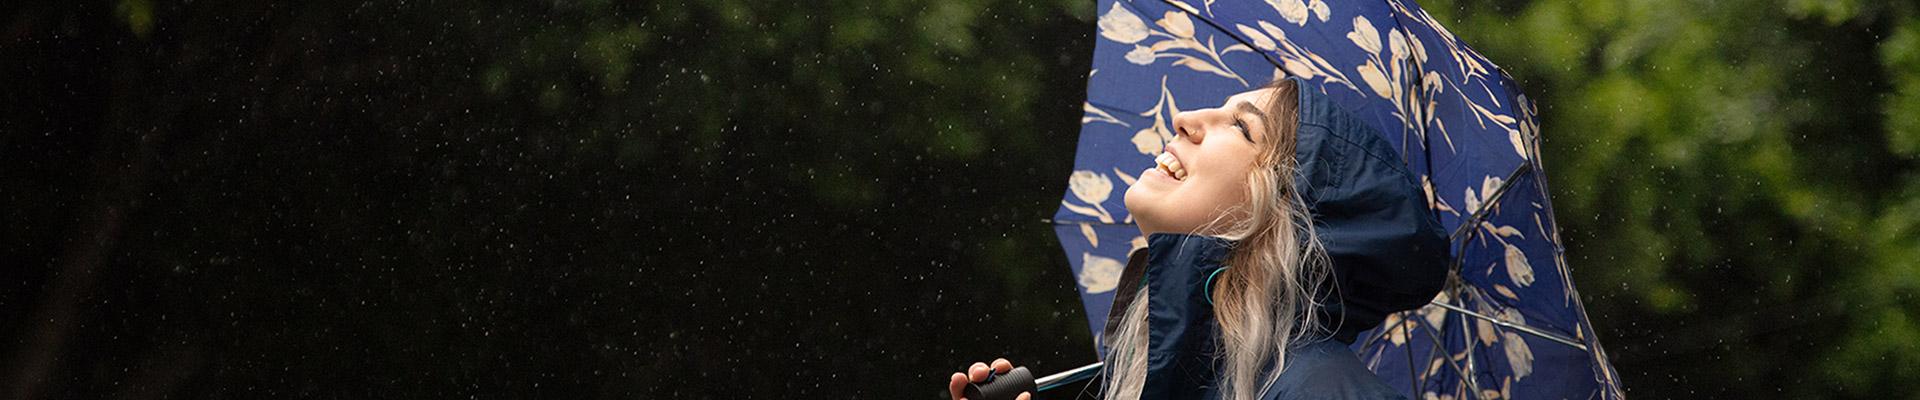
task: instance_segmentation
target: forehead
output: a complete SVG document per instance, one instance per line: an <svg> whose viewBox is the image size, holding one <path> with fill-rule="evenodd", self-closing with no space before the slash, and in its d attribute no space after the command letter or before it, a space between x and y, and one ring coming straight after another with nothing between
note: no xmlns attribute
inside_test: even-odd
<svg viewBox="0 0 1920 400"><path fill-rule="evenodd" d="M1270 97L1276 92L1276 89L1270 88L1259 88L1235 94L1229 97L1225 106L1231 108L1237 105L1233 103L1244 101L1249 102L1256 106L1262 107L1263 112L1265 104L1270 101Z"/></svg>

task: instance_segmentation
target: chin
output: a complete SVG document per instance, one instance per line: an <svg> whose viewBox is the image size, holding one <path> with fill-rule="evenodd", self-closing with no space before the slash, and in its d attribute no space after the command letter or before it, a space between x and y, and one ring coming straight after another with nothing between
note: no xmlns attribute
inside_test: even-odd
<svg viewBox="0 0 1920 400"><path fill-rule="evenodd" d="M1145 234L1155 233L1150 230L1157 226L1150 221L1156 220L1156 203L1160 198L1160 194L1156 193L1142 185L1131 185L1124 194L1123 202L1138 228Z"/></svg>
<svg viewBox="0 0 1920 400"><path fill-rule="evenodd" d="M1142 213L1142 211L1146 211L1146 204L1147 202L1145 198L1149 196L1141 186L1136 184L1128 188L1123 195L1123 203L1131 215L1137 220Z"/></svg>

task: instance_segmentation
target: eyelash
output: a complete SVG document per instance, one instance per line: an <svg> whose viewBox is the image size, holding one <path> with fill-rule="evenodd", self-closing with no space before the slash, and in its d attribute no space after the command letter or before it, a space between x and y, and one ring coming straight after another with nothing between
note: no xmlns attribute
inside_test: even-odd
<svg viewBox="0 0 1920 400"><path fill-rule="evenodd" d="M1244 121L1236 119L1234 122L1235 127L1240 130L1242 134L1250 140L1250 128L1248 128Z"/></svg>

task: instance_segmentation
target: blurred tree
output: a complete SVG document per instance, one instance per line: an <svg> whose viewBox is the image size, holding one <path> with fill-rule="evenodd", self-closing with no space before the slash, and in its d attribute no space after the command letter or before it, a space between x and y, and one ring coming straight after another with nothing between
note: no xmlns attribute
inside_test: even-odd
<svg viewBox="0 0 1920 400"><path fill-rule="evenodd" d="M3 397L401 397L635 398L920 397L942 392L946 374L984 356L1013 355L1050 370L1090 361L1073 287L1046 223L1069 168L1092 32L1090 3L971 1L789 3L728 1L669 3L586 1L501 4L429 2L185 2L113 0L72 4L8 3L0 59L18 96L5 99L5 256L27 271L5 282Z"/></svg>

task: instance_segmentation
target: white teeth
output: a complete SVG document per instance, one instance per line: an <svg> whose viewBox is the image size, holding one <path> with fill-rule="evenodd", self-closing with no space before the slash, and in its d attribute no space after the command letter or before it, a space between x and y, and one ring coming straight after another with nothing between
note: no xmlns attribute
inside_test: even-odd
<svg viewBox="0 0 1920 400"><path fill-rule="evenodd" d="M1187 176L1187 172L1177 158L1169 153L1162 153L1156 160L1157 167L1177 180L1183 180Z"/></svg>

